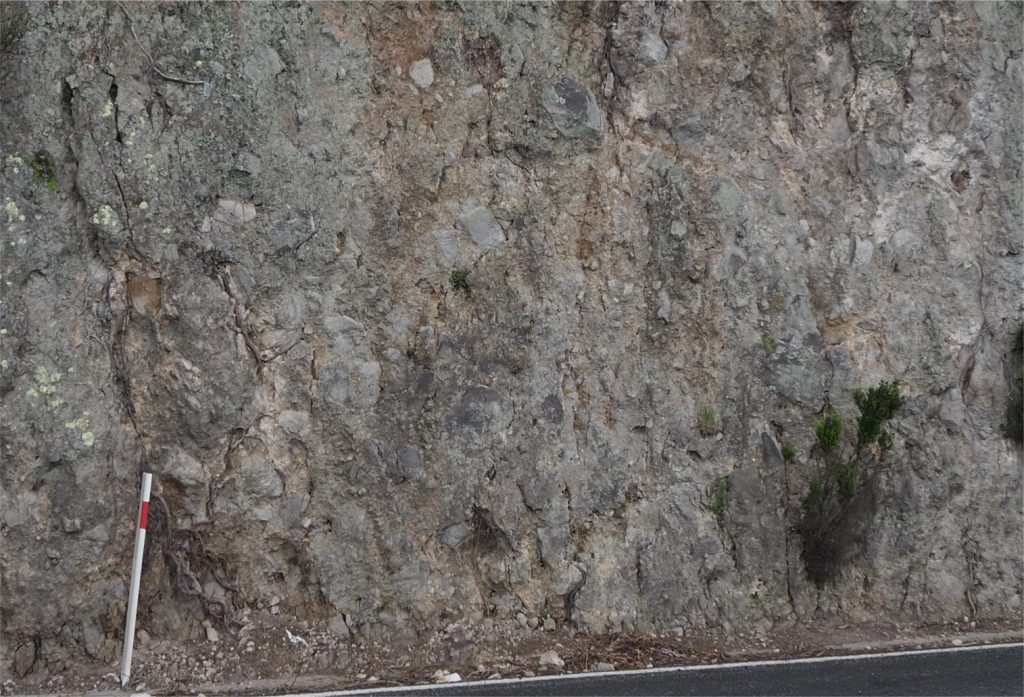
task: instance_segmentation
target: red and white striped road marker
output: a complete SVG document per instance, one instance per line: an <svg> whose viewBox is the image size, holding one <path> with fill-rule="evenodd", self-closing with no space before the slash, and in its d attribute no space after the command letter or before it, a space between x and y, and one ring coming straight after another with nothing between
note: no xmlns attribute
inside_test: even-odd
<svg viewBox="0 0 1024 697"><path fill-rule="evenodd" d="M130 677L132 656L135 634L135 626L147 523L152 479L152 474L143 472L140 503L137 524L129 599L124 637L124 644L122 665L120 678L122 687L127 686Z"/></svg>

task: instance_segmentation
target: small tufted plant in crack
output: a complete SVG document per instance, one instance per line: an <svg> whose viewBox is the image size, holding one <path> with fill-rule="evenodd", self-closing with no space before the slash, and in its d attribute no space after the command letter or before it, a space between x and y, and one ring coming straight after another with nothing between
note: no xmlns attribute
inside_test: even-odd
<svg viewBox="0 0 1024 697"><path fill-rule="evenodd" d="M52 157L46 151L40 151L25 158L25 162L33 169L36 179L42 183L51 191L56 192L59 190L59 183L57 177L57 167Z"/></svg>
<svg viewBox="0 0 1024 697"><path fill-rule="evenodd" d="M461 268L452 270L449 280L451 286L453 290L469 290L469 284L468 280L469 274L469 270Z"/></svg>

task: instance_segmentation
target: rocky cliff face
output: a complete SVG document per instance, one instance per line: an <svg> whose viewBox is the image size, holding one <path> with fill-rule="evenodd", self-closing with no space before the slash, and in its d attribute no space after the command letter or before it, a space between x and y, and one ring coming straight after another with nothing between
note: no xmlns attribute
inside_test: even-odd
<svg viewBox="0 0 1024 697"><path fill-rule="evenodd" d="M156 637L199 633L204 618L230 627L242 611L278 599L282 613L370 635L428 633L451 622L536 615L594 632L672 628L763 629L825 617L934 619L1019 616L1022 597L1021 447L1003 433L1021 311L1021 5L1007 3L723 4L611 2L555 5L183 4L3 5L0 393L3 401L3 638L6 673L60 671L59 657L84 654L108 661L119 651L140 471L157 475L140 624ZM807 579L795 525L816 463L812 427L828 404L853 421L852 389L899 378L905 399L883 468L863 486L871 495L835 577L821 586Z"/></svg>

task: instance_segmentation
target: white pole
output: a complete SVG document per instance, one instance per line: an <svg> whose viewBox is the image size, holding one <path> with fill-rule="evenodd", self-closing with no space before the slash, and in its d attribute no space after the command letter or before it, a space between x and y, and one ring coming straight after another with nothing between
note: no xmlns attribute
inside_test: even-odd
<svg viewBox="0 0 1024 697"><path fill-rule="evenodd" d="M152 479L152 474L143 472L141 494L134 551L129 599L124 637L124 644L122 665L120 678L122 687L127 686L130 676L132 655L135 635L135 625L142 566Z"/></svg>

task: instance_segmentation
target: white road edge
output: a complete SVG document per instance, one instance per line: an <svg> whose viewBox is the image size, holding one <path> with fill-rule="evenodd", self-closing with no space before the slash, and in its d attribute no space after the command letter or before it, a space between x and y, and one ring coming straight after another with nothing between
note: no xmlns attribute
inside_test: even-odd
<svg viewBox="0 0 1024 697"><path fill-rule="evenodd" d="M786 659L750 661L630 670L560 674L556 675L432 684L395 686L337 691L303 693L283 695L279 697L344 697L348 695L383 694L415 690L420 691L481 686L530 683L541 681L551 681L596 678L602 677L729 669L749 667L864 660L928 654L965 652L1024 646L1022 642L987 644L914 650Z"/></svg>

